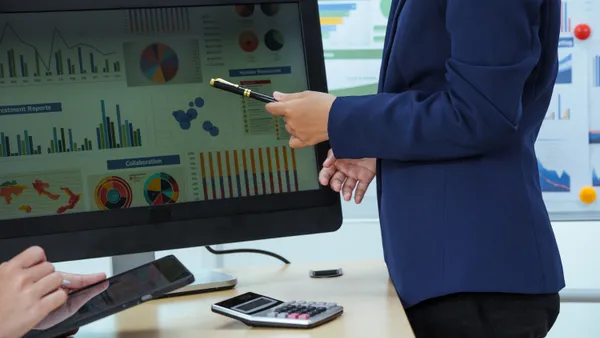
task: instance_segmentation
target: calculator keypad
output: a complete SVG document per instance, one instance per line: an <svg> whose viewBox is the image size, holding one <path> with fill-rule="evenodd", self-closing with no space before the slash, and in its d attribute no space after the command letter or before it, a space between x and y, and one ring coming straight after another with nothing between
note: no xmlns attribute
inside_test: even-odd
<svg viewBox="0 0 600 338"><path fill-rule="evenodd" d="M270 311L265 314L267 317L276 318L294 319L305 320L309 319L323 313L332 308L338 307L338 305L334 303L299 301L294 301L285 303Z"/></svg>

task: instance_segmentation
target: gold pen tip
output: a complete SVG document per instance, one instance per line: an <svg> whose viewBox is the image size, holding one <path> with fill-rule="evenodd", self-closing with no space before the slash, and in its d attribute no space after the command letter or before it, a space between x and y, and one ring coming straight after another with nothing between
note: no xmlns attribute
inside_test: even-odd
<svg viewBox="0 0 600 338"><path fill-rule="evenodd" d="M215 79L213 77L210 81L210 85L213 86L214 86Z"/></svg>

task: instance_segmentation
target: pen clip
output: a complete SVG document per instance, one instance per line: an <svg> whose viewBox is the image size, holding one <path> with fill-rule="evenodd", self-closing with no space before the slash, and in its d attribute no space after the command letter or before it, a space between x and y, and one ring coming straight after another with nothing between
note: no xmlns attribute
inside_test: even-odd
<svg viewBox="0 0 600 338"><path fill-rule="evenodd" d="M215 82L220 82L220 83L235 87L239 87L239 85L229 82L220 78L215 78L217 79L213 79L213 81L211 81L212 82L214 81Z"/></svg>

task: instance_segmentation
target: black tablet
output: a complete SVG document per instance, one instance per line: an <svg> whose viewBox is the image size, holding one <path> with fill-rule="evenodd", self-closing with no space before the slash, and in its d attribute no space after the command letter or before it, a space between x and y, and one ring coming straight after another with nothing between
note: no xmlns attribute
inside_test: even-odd
<svg viewBox="0 0 600 338"><path fill-rule="evenodd" d="M185 286L194 282L194 277L184 265L174 256L170 255L128 271L87 287L71 293L66 303L51 313L33 330L26 334L23 338L55 338L73 331L85 325L127 309Z"/></svg>

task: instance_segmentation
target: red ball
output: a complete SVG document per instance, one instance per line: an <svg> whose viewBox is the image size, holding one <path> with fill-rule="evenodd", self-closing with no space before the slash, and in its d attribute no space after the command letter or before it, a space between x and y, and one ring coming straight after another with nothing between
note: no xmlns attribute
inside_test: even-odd
<svg viewBox="0 0 600 338"><path fill-rule="evenodd" d="M577 39L582 40L586 40L591 34L591 30L588 24L580 24L575 27L574 34Z"/></svg>

